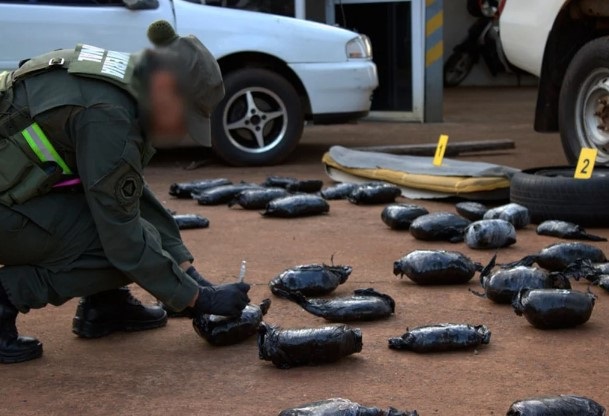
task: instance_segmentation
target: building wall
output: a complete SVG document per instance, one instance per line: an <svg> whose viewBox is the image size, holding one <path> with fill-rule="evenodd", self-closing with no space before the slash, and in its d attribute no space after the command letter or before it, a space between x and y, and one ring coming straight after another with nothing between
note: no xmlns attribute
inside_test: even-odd
<svg viewBox="0 0 609 416"><path fill-rule="evenodd" d="M452 52L453 48L464 39L467 35L468 28L477 20L467 12L466 5L466 0L443 0L444 16L443 34L444 48L444 61L448 58ZM464 86L506 86L529 85L536 85L537 81L535 77L527 75L516 76L515 74L506 73L493 77L488 70L484 63L480 61L474 67L470 74L461 85ZM314 0L308 0L306 3L306 11L307 19L321 22L325 22L325 2Z"/></svg>
<svg viewBox="0 0 609 416"><path fill-rule="evenodd" d="M325 10L326 6L325 2L319 1L312 1L308 0L305 5L306 15L306 19L324 23L326 22Z"/></svg>

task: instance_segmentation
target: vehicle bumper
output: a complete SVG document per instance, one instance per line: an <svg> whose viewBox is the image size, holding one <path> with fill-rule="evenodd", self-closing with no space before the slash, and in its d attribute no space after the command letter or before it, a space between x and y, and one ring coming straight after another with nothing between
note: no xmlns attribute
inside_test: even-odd
<svg viewBox="0 0 609 416"><path fill-rule="evenodd" d="M320 114L360 113L370 111L373 90L378 86L378 79L376 65L371 61L351 61L336 63L309 63L291 64L290 66L300 78L304 85L309 97L313 116Z"/></svg>
<svg viewBox="0 0 609 416"><path fill-rule="evenodd" d="M545 47L547 42L548 36L554 24L555 19L565 2L564 0L546 0L542 2L532 2L528 0L508 0L505 5L500 18L500 38L505 55L510 63L536 76L540 76Z"/></svg>

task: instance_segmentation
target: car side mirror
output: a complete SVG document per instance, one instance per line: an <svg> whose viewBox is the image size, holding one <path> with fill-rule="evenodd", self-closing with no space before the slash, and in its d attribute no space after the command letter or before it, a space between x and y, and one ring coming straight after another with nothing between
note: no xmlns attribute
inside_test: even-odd
<svg viewBox="0 0 609 416"><path fill-rule="evenodd" d="M158 0L123 0L125 7L131 10L145 10L154 9L158 8L159 4Z"/></svg>

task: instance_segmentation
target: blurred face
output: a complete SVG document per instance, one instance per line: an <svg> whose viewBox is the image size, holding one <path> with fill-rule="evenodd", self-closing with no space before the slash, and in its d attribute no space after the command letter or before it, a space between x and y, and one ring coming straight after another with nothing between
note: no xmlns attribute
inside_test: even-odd
<svg viewBox="0 0 609 416"><path fill-rule="evenodd" d="M153 145L157 145L161 143L174 143L187 135L186 112L186 104L185 100L178 90L178 84L174 74L166 70L158 70L151 75L149 96L150 114L150 138Z"/></svg>

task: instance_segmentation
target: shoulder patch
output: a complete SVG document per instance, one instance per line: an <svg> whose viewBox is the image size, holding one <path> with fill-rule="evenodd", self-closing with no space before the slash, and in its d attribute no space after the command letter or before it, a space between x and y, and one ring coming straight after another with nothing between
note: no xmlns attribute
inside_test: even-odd
<svg viewBox="0 0 609 416"><path fill-rule="evenodd" d="M140 176L134 172L128 172L116 181L115 196L118 202L122 205L129 205L133 203L141 197L143 190L143 183Z"/></svg>

